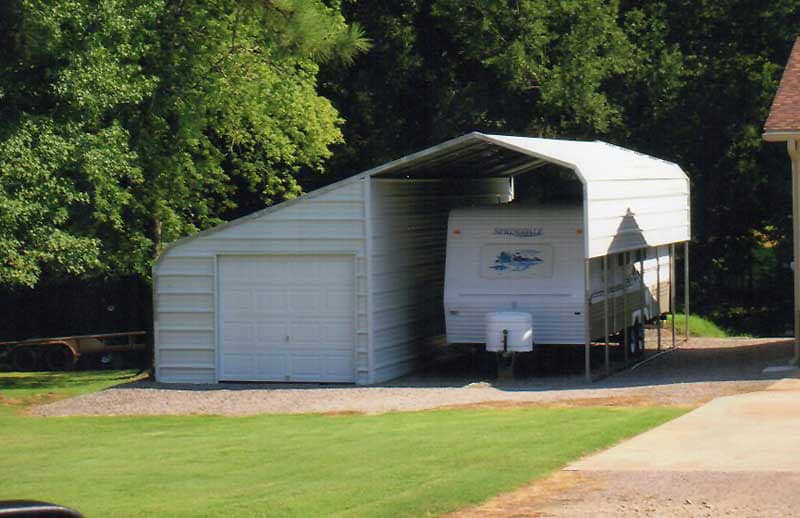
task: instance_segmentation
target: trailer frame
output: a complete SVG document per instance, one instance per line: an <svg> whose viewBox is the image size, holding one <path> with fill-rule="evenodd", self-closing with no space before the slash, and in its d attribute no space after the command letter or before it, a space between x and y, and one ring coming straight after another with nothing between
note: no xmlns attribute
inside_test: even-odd
<svg viewBox="0 0 800 518"><path fill-rule="evenodd" d="M9 364L16 370L27 371L34 370L38 367L45 366L49 370L70 370L74 368L80 358L94 355L135 352L146 350L146 343L140 339L146 335L146 331L130 331L113 333L33 338L22 340L0 342L0 358L7 359Z"/></svg>

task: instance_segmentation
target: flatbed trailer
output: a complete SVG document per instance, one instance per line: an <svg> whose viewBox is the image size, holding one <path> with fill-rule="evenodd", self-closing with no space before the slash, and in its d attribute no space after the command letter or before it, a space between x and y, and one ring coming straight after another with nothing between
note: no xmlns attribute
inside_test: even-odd
<svg viewBox="0 0 800 518"><path fill-rule="evenodd" d="M0 360L5 360L15 370L21 371L46 370L60 371L73 369L81 358L98 357L108 361L122 359L123 355L144 351L146 347L144 340L146 331L127 332L27 339L19 341L10 341L0 342Z"/></svg>

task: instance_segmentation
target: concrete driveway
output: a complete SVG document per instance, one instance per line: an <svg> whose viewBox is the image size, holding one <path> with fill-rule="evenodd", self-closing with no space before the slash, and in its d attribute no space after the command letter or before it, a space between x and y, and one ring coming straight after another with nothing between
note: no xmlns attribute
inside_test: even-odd
<svg viewBox="0 0 800 518"><path fill-rule="evenodd" d="M610 449L572 464L566 469L582 471L709 471L736 472L800 472L800 379L785 379L770 386L767 390L718 398L679 418Z"/></svg>
<svg viewBox="0 0 800 518"><path fill-rule="evenodd" d="M626 517L639 516L724 517L800 516L800 379L785 379L761 391L718 398L677 419L609 449L579 461L541 481L456 514L460 516L543 516L574 517L605 516Z"/></svg>

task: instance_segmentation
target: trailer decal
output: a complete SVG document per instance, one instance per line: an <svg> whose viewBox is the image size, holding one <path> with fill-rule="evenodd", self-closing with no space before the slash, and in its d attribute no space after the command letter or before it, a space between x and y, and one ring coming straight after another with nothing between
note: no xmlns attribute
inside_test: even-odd
<svg viewBox="0 0 800 518"><path fill-rule="evenodd" d="M512 228L494 227L494 235L506 235L516 237L537 237L543 235L543 228Z"/></svg>
<svg viewBox="0 0 800 518"><path fill-rule="evenodd" d="M496 257L494 266L489 267L497 271L503 271L507 270L516 271L524 271L543 262L541 258L535 255L540 252L537 250L523 250L510 253L502 250Z"/></svg>
<svg viewBox="0 0 800 518"><path fill-rule="evenodd" d="M539 277L552 277L552 246L537 244L525 246L491 245L483 247L481 254L481 261L482 267L481 276L485 278L507 279Z"/></svg>

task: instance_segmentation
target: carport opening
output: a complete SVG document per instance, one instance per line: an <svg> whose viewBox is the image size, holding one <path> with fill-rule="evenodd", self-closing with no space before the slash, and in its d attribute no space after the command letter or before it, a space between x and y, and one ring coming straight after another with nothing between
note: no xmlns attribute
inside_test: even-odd
<svg viewBox="0 0 800 518"><path fill-rule="evenodd" d="M514 199L512 203L528 205L573 205L582 207L583 199L583 185L574 172L570 169L553 164L546 163L534 171L518 175L512 178L514 191Z"/></svg>
<svg viewBox="0 0 800 518"><path fill-rule="evenodd" d="M451 211L465 208L499 206L514 207L568 207L575 216L575 240L582 245L583 209L583 184L572 169L501 148L484 145L481 154L466 154L467 160L455 154L420 164L375 175L371 178L375 269L374 274L375 321L374 340L377 376L383 379L379 369L392 367L384 364L397 356L391 343L401 335L411 337L408 354L417 358L413 368L417 371L434 369L445 374L450 370L460 376L481 375L481 367L476 357L483 349L483 341L448 341L445 301L445 274L447 262L448 220ZM580 373L583 365L582 344L574 343L567 347L540 347L531 374L542 374L547 371ZM394 255L388 263L407 266L408 270L402 273L376 264L386 259L384 252ZM391 286L403 284L404 293L396 296L399 305L384 304L384 300L392 297ZM404 312L408 315L405 322L392 322L383 308L395 313ZM572 281L583 282L580 270ZM579 325L575 333L581 338L584 332ZM393 246L386 246L386 241L392 241Z"/></svg>

